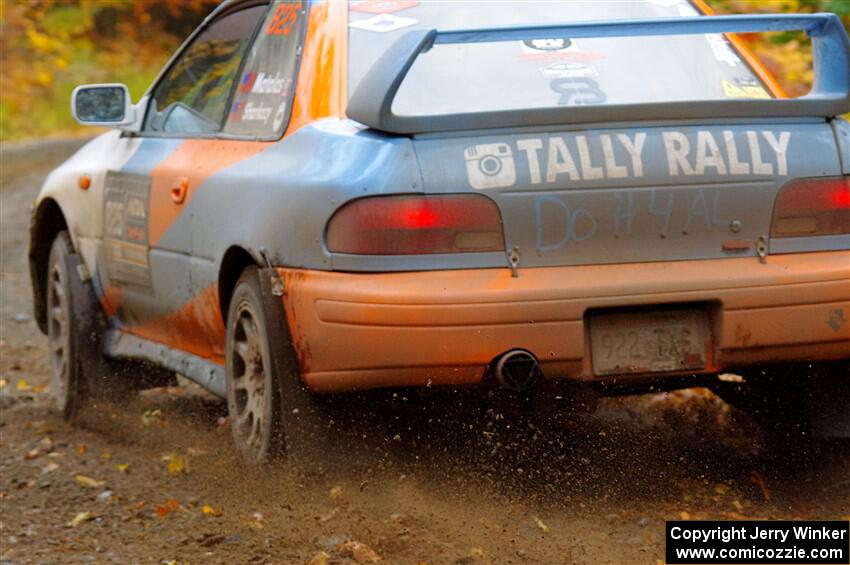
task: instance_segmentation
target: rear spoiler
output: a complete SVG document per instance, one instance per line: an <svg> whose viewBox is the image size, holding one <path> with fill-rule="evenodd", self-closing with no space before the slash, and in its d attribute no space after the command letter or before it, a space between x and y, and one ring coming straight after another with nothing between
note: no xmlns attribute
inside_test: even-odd
<svg viewBox="0 0 850 565"><path fill-rule="evenodd" d="M445 31L430 29L411 30L401 37L381 56L364 77L352 95L348 105L347 116L377 130L397 134L413 134L494 128L643 120L738 118L832 117L850 111L850 42L839 18L831 13L797 14L734 15L594 22L570 24ZM742 99L553 107L421 116L400 116L392 113L392 105L399 88L417 57L435 45L528 40L543 37L611 37L781 31L806 31L812 40L815 78L813 88L808 95L794 99Z"/></svg>

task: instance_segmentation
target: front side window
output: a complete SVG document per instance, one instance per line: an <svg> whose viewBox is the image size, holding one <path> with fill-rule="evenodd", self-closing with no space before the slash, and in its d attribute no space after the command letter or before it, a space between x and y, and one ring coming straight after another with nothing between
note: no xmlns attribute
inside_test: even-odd
<svg viewBox="0 0 850 565"><path fill-rule="evenodd" d="M154 90L143 131L176 134L214 134L222 130L233 88L244 54L252 39L258 23L266 11L267 6L256 6L224 16L213 22L184 50Z"/></svg>

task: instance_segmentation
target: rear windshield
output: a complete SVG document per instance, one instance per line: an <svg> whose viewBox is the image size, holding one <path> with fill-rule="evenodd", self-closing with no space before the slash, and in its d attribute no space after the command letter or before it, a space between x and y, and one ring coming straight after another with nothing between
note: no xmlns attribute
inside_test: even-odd
<svg viewBox="0 0 850 565"><path fill-rule="evenodd" d="M691 35L606 38L541 37L533 40L454 45L438 45L418 57L398 93L392 108L396 115L431 115L579 105L595 105L772 97L764 85L722 34ZM350 3L349 88L352 93L368 70L391 44L410 29L429 28L443 30L566 23L599 20L695 16L700 14L687 0L606 0L547 2L490 2L368 1Z"/></svg>

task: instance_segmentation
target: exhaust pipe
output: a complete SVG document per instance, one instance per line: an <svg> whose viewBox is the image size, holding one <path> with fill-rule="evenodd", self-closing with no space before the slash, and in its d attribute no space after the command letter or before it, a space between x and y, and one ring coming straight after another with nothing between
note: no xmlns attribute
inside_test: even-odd
<svg viewBox="0 0 850 565"><path fill-rule="evenodd" d="M537 359L528 351L517 349L506 352L496 359L494 372L497 382L504 388L516 392L523 392L529 389L542 375Z"/></svg>

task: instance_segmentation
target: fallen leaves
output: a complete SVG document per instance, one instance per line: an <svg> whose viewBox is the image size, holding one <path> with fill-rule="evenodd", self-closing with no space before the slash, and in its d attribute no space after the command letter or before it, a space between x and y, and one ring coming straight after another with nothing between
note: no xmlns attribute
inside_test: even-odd
<svg viewBox="0 0 850 565"><path fill-rule="evenodd" d="M41 473L43 474L47 474L59 469L60 465L54 462L50 462L42 468Z"/></svg>
<svg viewBox="0 0 850 565"><path fill-rule="evenodd" d="M543 522L540 518L534 516L533 519L535 523L535 524L539 529L545 533L548 533L550 530L549 526Z"/></svg>
<svg viewBox="0 0 850 565"><path fill-rule="evenodd" d="M320 551L311 558L305 565L329 565L330 561L330 555L324 551Z"/></svg>
<svg viewBox="0 0 850 565"><path fill-rule="evenodd" d="M329 495L331 499L336 500L340 499L342 496L342 492L343 494L342 488L339 486L335 486L329 490Z"/></svg>
<svg viewBox="0 0 850 565"><path fill-rule="evenodd" d="M174 498L169 498L164 505L158 505L155 507L155 511L157 519L163 519L173 512L181 508L178 502Z"/></svg>
<svg viewBox="0 0 850 565"><path fill-rule="evenodd" d="M217 517L223 515L223 512L219 509L214 508L213 506L207 505L202 505L202 514Z"/></svg>
<svg viewBox="0 0 850 565"><path fill-rule="evenodd" d="M26 391L30 390L31 386L26 379L19 379L16 385L16 390L21 391Z"/></svg>
<svg viewBox="0 0 850 565"><path fill-rule="evenodd" d="M83 475L77 474L79 475L75 475L75 480L82 486L88 488L97 488L103 486L105 483L105 481L98 481L90 477Z"/></svg>
<svg viewBox="0 0 850 565"><path fill-rule="evenodd" d="M162 413L160 409L152 409L144 412L141 417L142 423L146 428L154 424L159 424L157 425L164 426L168 424Z"/></svg>
<svg viewBox="0 0 850 565"><path fill-rule="evenodd" d="M251 516L251 518L243 521L247 526L256 529L263 529L265 526L263 521L264 519L263 514L259 512L254 512Z"/></svg>
<svg viewBox="0 0 850 565"><path fill-rule="evenodd" d="M342 551L347 554L357 563L375 563L381 561L381 557L371 548L367 545L361 542L353 540L348 540L342 546Z"/></svg>
<svg viewBox="0 0 850 565"><path fill-rule="evenodd" d="M162 461L166 463L166 469L169 474L176 475L183 473L188 474L187 460L182 456L174 453L170 453L162 456Z"/></svg>
<svg viewBox="0 0 850 565"><path fill-rule="evenodd" d="M76 527L85 522L92 520L95 516L91 512L87 511L77 513L75 517L69 522L68 521L68 526L72 527Z"/></svg>
<svg viewBox="0 0 850 565"><path fill-rule="evenodd" d="M125 474L129 473L129 464L125 463L121 464L115 464L115 468L121 473Z"/></svg>

